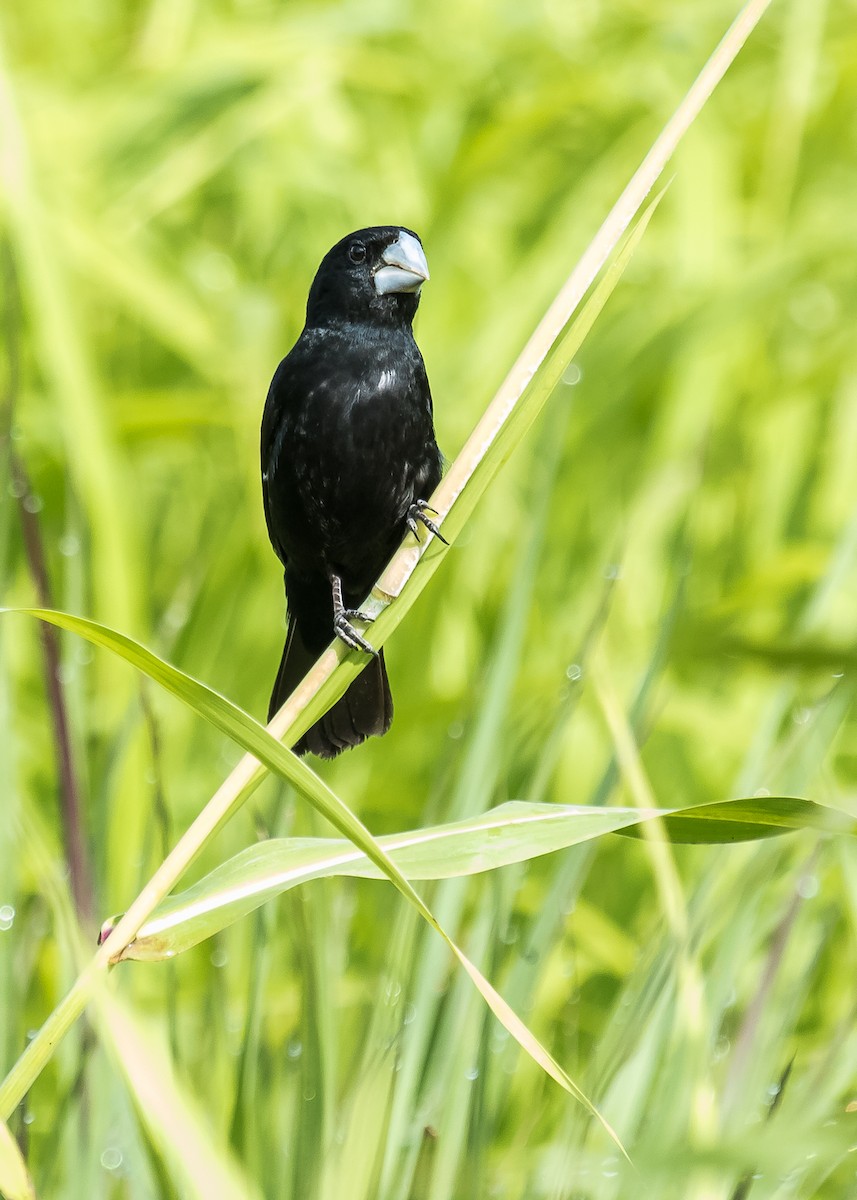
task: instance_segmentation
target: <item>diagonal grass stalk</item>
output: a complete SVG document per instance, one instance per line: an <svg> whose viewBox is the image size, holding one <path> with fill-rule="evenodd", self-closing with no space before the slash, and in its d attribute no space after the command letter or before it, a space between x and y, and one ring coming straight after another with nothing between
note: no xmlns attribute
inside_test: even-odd
<svg viewBox="0 0 857 1200"><path fill-rule="evenodd" d="M651 206L575 323L563 334L579 304L658 178L664 166L771 1L752 0L743 9L630 182L531 339L434 497L447 537L452 541L498 470L537 415L569 359L579 347L622 272L653 211ZM132 938L155 906L171 889L208 840L241 805L265 773L256 757L248 755L240 762L118 924L109 943L102 947L0 1087L0 1112L7 1113L15 1107L52 1054L55 1044L85 1008L92 982ZM444 551L436 546L416 548L404 545L385 572L370 606L379 614L375 629L379 646L397 626L439 564ZM330 648L268 728L275 738L297 737L358 673L359 663ZM578 1095L576 1088L467 959L449 942L467 972L506 1027L556 1080ZM436 928L433 917L358 822L345 831L343 806L328 804L327 816L335 815L340 828L358 841ZM247 732L268 757L275 756L285 775L295 777L295 759L284 749L280 760L259 727L250 720ZM305 767L304 785L322 786Z"/></svg>

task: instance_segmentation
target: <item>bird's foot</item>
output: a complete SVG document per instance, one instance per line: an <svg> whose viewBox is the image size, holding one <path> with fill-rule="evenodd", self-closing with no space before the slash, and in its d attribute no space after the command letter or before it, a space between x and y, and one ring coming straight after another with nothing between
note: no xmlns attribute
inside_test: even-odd
<svg viewBox="0 0 857 1200"><path fill-rule="evenodd" d="M343 608L334 615L334 634L351 649L360 650L377 658L378 652L354 627L351 623L351 619L357 619L368 623L374 620L372 616L361 611Z"/></svg>
<svg viewBox="0 0 857 1200"><path fill-rule="evenodd" d="M437 515L437 511L430 506L425 500L419 499L412 503L406 516L406 524L419 542L418 522L422 523L433 535L446 545L450 545L443 535L435 522L429 517L429 513Z"/></svg>

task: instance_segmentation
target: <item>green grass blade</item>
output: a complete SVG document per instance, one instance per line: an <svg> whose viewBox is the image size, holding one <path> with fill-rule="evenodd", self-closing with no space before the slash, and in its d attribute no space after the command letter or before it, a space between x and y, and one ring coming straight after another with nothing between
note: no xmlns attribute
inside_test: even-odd
<svg viewBox="0 0 857 1200"><path fill-rule="evenodd" d="M603 1125L624 1154L620 1140L591 1102L448 935L421 898L357 817L307 766L246 713L224 697L169 664L132 639L88 619L54 611L35 609L7 609L53 623L109 650L134 665L238 743L259 762L294 785L313 806L368 856L436 931L442 937L505 1028L552 1078L581 1102ZM235 797L227 798L221 810L213 800L180 841L102 945L89 970L118 960L158 901L162 899L219 826L232 813ZM45 1064L54 1043L40 1032L0 1089L0 1114L16 1104L35 1076L21 1066L25 1062L35 1064L35 1054L45 1055L40 1066ZM84 1003L88 990L83 988Z"/></svg>
<svg viewBox="0 0 857 1200"><path fill-rule="evenodd" d="M72 287L64 272L61 256L55 252L45 207L32 174L24 129L17 112L17 99L0 40L0 148L3 158L3 212L21 274L22 287L34 309L38 349L55 398L57 417L64 433L68 466L85 503L94 542L104 553L96 558L96 601L100 610L113 612L119 621L132 627L138 623L139 577L122 481L124 468L107 416L107 407L86 344Z"/></svg>
<svg viewBox="0 0 857 1200"><path fill-rule="evenodd" d="M792 830L809 829L834 834L854 834L857 830L857 821L848 814L808 800L791 797L764 797L709 803L678 811L665 810L663 817L663 831L672 843L706 844L739 842L770 837ZM643 837L642 824L616 830L625 837Z"/></svg>
<svg viewBox="0 0 857 1200"><path fill-rule="evenodd" d="M209 1120L175 1077L166 1047L128 1006L100 988L97 1002L102 1028L153 1140L169 1166L182 1195L195 1200L207 1200L214 1196L229 1200L260 1200L262 1193L239 1167L210 1127Z"/></svg>
<svg viewBox="0 0 857 1200"><path fill-rule="evenodd" d="M857 834L857 819L812 801L786 797L770 797L701 804L684 809L595 808L509 801L477 817L381 838L377 842L408 880L436 880L473 875L528 860L613 833L641 838L643 824L660 821L670 840L678 843L715 844L750 841L805 829L852 836ZM314 879L336 876L384 879L381 869L352 844L339 839L308 838L304 839L270 839L246 849L211 872L188 890L164 901L121 956L145 961L169 958L201 942L284 891Z"/></svg>

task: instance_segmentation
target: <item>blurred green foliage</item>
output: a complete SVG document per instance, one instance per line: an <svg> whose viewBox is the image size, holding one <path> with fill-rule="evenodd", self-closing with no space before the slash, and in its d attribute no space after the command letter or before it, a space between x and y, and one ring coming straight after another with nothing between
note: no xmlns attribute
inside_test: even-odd
<svg viewBox="0 0 857 1200"><path fill-rule="evenodd" d="M398 221L420 231L432 270L416 328L432 382L440 444L452 458L601 219L735 13L729 0L630 0L311 3L71 0L9 7L0 15L3 464L0 583L5 604L35 599L18 510L37 518L55 603L122 628L261 716L284 636L281 578L265 534L258 485L257 432L267 382L300 328L308 285L322 252L351 227ZM466 815L510 797L580 803L628 802L602 706L612 695L633 726L653 794L664 806L766 791L807 796L855 812L854 644L857 537L857 355L852 316L857 305L857 7L852 0L778 0L685 142L670 189L625 279L533 435L509 465L388 650L397 713L392 733L322 770L376 834ZM653 851L616 839L482 879L427 888L440 919L601 1107L638 1163L636 1178L576 1106L512 1048L438 943L384 884L315 882L166 967L122 967L117 986L170 1047L177 1083L206 1113L196 1119L268 1197L728 1198L749 1169L751 1199L853 1195L854 994L857 851L803 835L771 846ZM64 637L62 671L98 914L125 906L238 756L234 747L114 662ZM0 628L0 1049L9 1065L74 977L58 779L37 629L9 616ZM190 1194L127 1071L82 1027L63 1047L14 1120L41 1196L168 1197ZM199 864L209 868L263 833L326 832L271 782ZM687 937L664 904L674 861ZM789 1062L793 1070L774 1118L760 1122ZM10 470L12 452L25 465L32 491Z"/></svg>

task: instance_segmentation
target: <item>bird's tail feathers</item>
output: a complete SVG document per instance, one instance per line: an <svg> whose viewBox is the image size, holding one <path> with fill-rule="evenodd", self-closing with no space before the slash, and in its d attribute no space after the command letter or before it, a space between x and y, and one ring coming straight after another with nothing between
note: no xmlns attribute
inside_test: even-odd
<svg viewBox="0 0 857 1200"><path fill-rule="evenodd" d="M346 692L298 741L292 748L299 755L311 752L323 758L333 758L343 750L359 745L370 736L382 736L389 729L393 715L393 705L383 654L382 650L351 684ZM295 619L290 617L284 649L269 705L268 722L303 679L318 657L306 648Z"/></svg>

